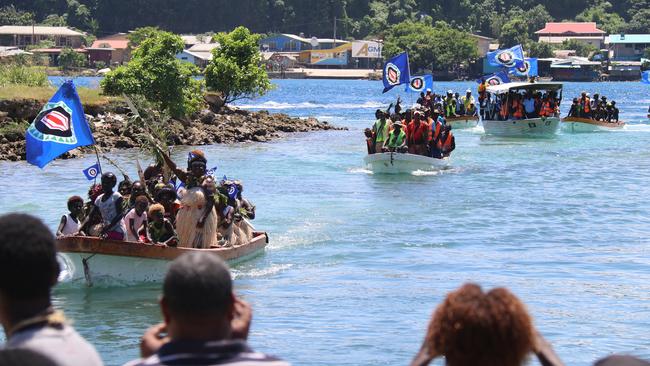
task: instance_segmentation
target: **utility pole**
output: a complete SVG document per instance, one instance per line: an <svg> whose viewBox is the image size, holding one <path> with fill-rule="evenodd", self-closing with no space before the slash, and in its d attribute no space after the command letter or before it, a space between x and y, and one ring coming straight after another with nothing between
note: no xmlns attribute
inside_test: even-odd
<svg viewBox="0 0 650 366"><path fill-rule="evenodd" d="M333 33L333 47L331 48L336 48L336 20L336 16L334 16Z"/></svg>

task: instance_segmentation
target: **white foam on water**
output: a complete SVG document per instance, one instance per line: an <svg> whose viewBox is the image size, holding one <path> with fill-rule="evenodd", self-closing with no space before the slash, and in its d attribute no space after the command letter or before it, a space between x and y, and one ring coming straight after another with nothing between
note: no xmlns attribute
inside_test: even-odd
<svg viewBox="0 0 650 366"><path fill-rule="evenodd" d="M349 172L347 173L358 174L364 174L373 175L374 173L370 170L366 168L362 168L356 167L358 168L351 168L347 170Z"/></svg>
<svg viewBox="0 0 650 366"><path fill-rule="evenodd" d="M239 108L248 109L362 109L379 108L385 105L377 102L367 102L359 104L357 103L341 103L321 104L309 102L292 103L268 101L260 104L246 104L238 105Z"/></svg>
<svg viewBox="0 0 650 366"><path fill-rule="evenodd" d="M293 264L273 264L268 267L262 268L238 269L231 269L231 272L233 279L249 278L253 278L266 277L274 275L286 270L294 266Z"/></svg>
<svg viewBox="0 0 650 366"><path fill-rule="evenodd" d="M411 175L416 176L433 176L438 175L442 173L442 171L429 171L417 170L413 172L412 171Z"/></svg>

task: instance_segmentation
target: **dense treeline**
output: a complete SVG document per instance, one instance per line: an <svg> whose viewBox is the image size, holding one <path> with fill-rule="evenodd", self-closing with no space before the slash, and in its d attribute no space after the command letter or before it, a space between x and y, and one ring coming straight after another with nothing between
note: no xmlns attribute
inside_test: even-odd
<svg viewBox="0 0 650 366"><path fill-rule="evenodd" d="M178 33L197 33L225 31L243 25L258 33L284 32L289 33L304 33L308 36L330 37L333 33L334 18L337 18L337 36L342 38L380 36L392 25L408 20L430 19L432 23L442 20L459 29L501 39L502 32L510 32L509 37L524 30L528 33L547 20L570 20L595 21L608 32L650 33L650 0L478 0L373 0L239 0L235 2L225 0L0 0L0 24L22 24L43 23L55 25L69 25L100 36L150 25Z"/></svg>

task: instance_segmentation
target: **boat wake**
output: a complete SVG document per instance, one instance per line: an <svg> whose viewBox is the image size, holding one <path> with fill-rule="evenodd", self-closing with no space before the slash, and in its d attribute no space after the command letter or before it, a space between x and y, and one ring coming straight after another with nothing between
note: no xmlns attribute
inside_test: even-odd
<svg viewBox="0 0 650 366"><path fill-rule="evenodd" d="M292 103L268 101L260 104L246 104L236 105L240 108L247 109L370 109L383 107L385 105L377 102L353 103L337 103L323 104L310 102Z"/></svg>
<svg viewBox="0 0 650 366"><path fill-rule="evenodd" d="M254 266L249 268L245 268L239 267L231 269L232 276L234 280L248 278L252 278L267 277L275 275L288 269L294 266L293 264L273 264L268 267L264 268L255 268Z"/></svg>
<svg viewBox="0 0 650 366"><path fill-rule="evenodd" d="M411 173L411 175L416 176L435 176L437 175L442 174L442 170L426 171L420 170L416 170Z"/></svg>
<svg viewBox="0 0 650 366"><path fill-rule="evenodd" d="M349 174L350 173L355 174L360 174L373 175L373 172L370 170L366 168L360 168L356 167L358 168L351 168L347 170Z"/></svg>

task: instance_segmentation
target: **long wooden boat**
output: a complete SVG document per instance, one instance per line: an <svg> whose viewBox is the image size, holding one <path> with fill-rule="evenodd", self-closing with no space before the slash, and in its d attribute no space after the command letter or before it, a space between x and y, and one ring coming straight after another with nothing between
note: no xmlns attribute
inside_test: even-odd
<svg viewBox="0 0 650 366"><path fill-rule="evenodd" d="M417 171L434 171L446 168L449 164L449 158L438 159L425 156L403 153L395 153L387 152L383 153L371 154L364 157L364 161L368 169L374 173L385 174L411 174Z"/></svg>
<svg viewBox="0 0 650 366"><path fill-rule="evenodd" d="M590 132L605 131L612 130L621 129L625 126L625 122L621 121L615 122L600 121L587 118L573 117L566 117L562 119L562 126L563 130L568 132L575 133Z"/></svg>
<svg viewBox="0 0 650 366"><path fill-rule="evenodd" d="M239 246L202 249L170 247L161 245L100 239L96 237L88 237L76 236L59 238L56 243L57 249L61 254L60 258L65 268L61 280L66 281L72 281L85 280L90 287L96 279L106 279L120 283L159 282L163 279L170 261L185 253L196 251L204 252L219 256L230 264L235 264L251 258L262 251L268 242L268 235L264 232L254 232L252 241Z"/></svg>
<svg viewBox="0 0 650 366"><path fill-rule="evenodd" d="M446 124L451 126L453 130L454 129L467 129L477 127L479 122L479 116L459 116L457 117L450 117L446 118Z"/></svg>
<svg viewBox="0 0 650 366"><path fill-rule="evenodd" d="M554 137L559 129L560 123L560 117L551 116L544 117L517 119L497 120L483 119L482 124L486 134L491 135L505 137ZM562 83L538 82L534 83L522 82L509 83L491 86L487 87L487 92L491 94L494 98L506 98L506 105L509 105L509 99L513 93L534 92L554 92L558 94L560 100L562 93Z"/></svg>

